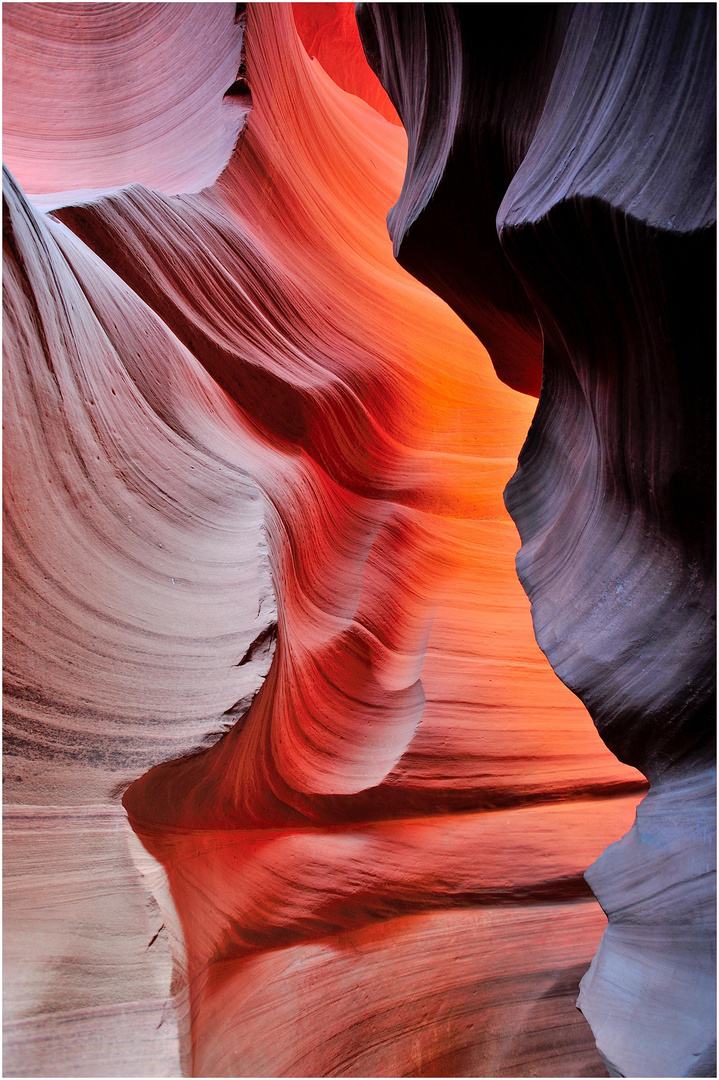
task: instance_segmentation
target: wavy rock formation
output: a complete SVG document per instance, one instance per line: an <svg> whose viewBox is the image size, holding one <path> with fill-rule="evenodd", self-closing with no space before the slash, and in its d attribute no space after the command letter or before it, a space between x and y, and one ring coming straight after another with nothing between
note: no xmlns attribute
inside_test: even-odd
<svg viewBox="0 0 719 1080"><path fill-rule="evenodd" d="M178 5L152 29L158 64L181 19L183 50L203 50L221 14L235 52L227 83L252 109L231 161L215 185L196 194L163 185L163 139L147 147L148 173L126 174L118 161L97 180L69 171L75 197L48 197L44 213L5 177L6 725L6 1075L145 1075L604 1075L591 1033L573 1000L606 922L581 875L589 863L629 828L644 779L606 750L578 699L554 676L533 637L528 604L513 570L516 533L502 502L535 402L498 381L485 349L449 308L395 262L384 219L399 194L408 154L405 131L331 78L303 47L289 5L250 5L243 58L233 5ZM73 17L117 59L128 22L145 41L142 11L114 5L72 5ZM4 49L22 56L29 23L9 19ZM110 140L112 128L101 98L88 89L87 108ZM177 135L172 167L197 163L193 147ZM69 71L80 61L83 35L65 45ZM136 101L139 138L149 89Z"/></svg>
<svg viewBox="0 0 719 1080"><path fill-rule="evenodd" d="M135 181L169 193L197 191L214 181L228 162L250 106L248 89L237 79L245 21L228 3L157 3L101 4L95 10L72 3L11 3L3 4L3 33L8 44L3 57L3 157L24 190L35 195L52 195L58 205L64 192L115 187Z"/></svg>
<svg viewBox="0 0 719 1080"><path fill-rule="evenodd" d="M401 122L387 94L363 55L353 3L293 2L292 7L296 27L303 44L310 57L317 60L335 83L343 89L362 98L386 119L401 127Z"/></svg>
<svg viewBox="0 0 719 1080"><path fill-rule="evenodd" d="M487 347L499 378L520 391L538 396L541 382L542 344L539 324L529 299L502 252L494 223L499 205L534 136L550 86L553 67L561 51L570 5L442 4L415 5L410 13L398 5L357 4L358 20L366 55L396 107L408 134L408 163L402 190L387 219L399 263L446 300Z"/></svg>
<svg viewBox="0 0 719 1080"><path fill-rule="evenodd" d="M9 176L5 178L4 318L5 374L4 674L5 916L5 1070L8 1075L53 1075L58 1062L85 1075L102 1075L109 1054L119 1075L178 1074L175 1019L154 1036L164 1015L172 963L165 933L147 950L163 921L132 864L119 795L132 779L159 759L194 750L234 722L233 705L253 698L270 666L268 653L251 647L276 621L260 492L243 467L231 409L218 387L150 309L63 226L32 211Z"/></svg>
<svg viewBox="0 0 719 1080"><path fill-rule="evenodd" d="M619 758L641 769L654 785L630 835L606 852L587 876L611 921L584 988L580 1000L613 1075L710 1075L714 1022L715 852L711 835L714 818L714 251L715 11L708 5L590 5L521 9L520 49L506 62L501 23L518 19L518 7L362 5L359 17L364 47L408 130L410 151L403 192L387 219L399 260L448 299L494 353L483 322L486 305L507 325L509 280L530 301L544 340L540 403L505 500L523 538L516 569L531 600L536 638L557 673L587 705L602 737ZM514 386L525 380L527 362L506 333L494 361L499 375ZM496 216L496 236L476 243L466 221L488 231ZM443 235L449 267L435 258L437 234ZM499 267L487 282L488 250ZM472 187L481 197L457 209Z"/></svg>

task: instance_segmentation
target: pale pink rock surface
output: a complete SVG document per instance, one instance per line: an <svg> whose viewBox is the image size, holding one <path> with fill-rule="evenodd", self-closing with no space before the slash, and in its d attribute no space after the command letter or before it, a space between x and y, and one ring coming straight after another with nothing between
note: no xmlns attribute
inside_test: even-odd
<svg viewBox="0 0 719 1080"><path fill-rule="evenodd" d="M13 3L3 4L4 59L3 68L3 158L26 193L44 195L80 189L106 189L137 181L167 193L197 191L213 183L229 160L247 113L250 96L225 95L235 83L242 50L243 21L235 19L234 3Z"/></svg>

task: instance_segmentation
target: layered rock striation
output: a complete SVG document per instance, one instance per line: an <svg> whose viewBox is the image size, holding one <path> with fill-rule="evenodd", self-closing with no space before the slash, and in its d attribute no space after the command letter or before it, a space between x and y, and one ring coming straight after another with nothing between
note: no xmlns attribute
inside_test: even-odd
<svg viewBox="0 0 719 1080"><path fill-rule="evenodd" d="M167 180L163 138L153 136L130 175L109 155L104 173L88 177L83 150L55 184L76 193L28 200L21 154L10 145L5 189L6 465L6 857L6 1074L187 1075L604 1075L591 1032L573 1001L607 921L581 876L589 863L630 827L644 778L605 748L580 702L555 676L534 641L528 604L513 570L516 533L501 500L533 413L534 400L498 381L486 350L448 306L395 262L384 219L400 194L413 136L371 107L372 78L342 89L331 76L332 37L319 33L318 60L309 57L287 5L117 5L39 5L35 23L10 12L4 48L20 58L72 14L84 33L62 38L68 71L78 69L87 37L100 40L119 81L127 26L142 43L150 84L176 34L189 55L222 26L229 59L216 109L239 107L243 129L229 165L211 187ZM515 341L540 341L533 308L498 248L488 254L511 284L501 323ZM90 86L79 94L96 130L114 146L105 99ZM187 176L198 164L194 139L177 136L168 145ZM136 95L137 139L145 128L145 105L174 90L167 80ZM9 116L17 117L28 90L16 65ZM563 17L552 16L543 33L554 58ZM50 174L62 155L40 131Z"/></svg>
<svg viewBox="0 0 719 1080"><path fill-rule="evenodd" d="M652 792L627 839L610 849L587 875L610 918L610 927L579 999L614 1075L709 1075L714 1025L713 962L715 863L711 833L714 802L714 446L715 12L709 5L597 5L497 9L451 5L360 5L359 20L366 53L406 124L411 147L403 192L387 219L399 260L444 296L481 337L485 318L507 321L509 280L533 312L543 340L540 402L505 500L523 538L516 569L531 601L536 638L558 675L584 701L609 748L652 780ZM512 385L526 377L527 362L506 336L493 358L499 375ZM502 20L518 20L526 50L503 60ZM437 234L445 235L445 262L435 260ZM497 270L488 284L485 253L491 249ZM466 250L466 236L483 237Z"/></svg>
<svg viewBox="0 0 719 1080"><path fill-rule="evenodd" d="M245 19L228 3L193 4L136 3L78 7L75 3L10 3L3 5L3 31L8 44L3 55L3 157L26 193L48 196L58 205L67 191L108 189L136 181L169 193L197 191L213 182L229 160L250 106L249 94L238 75Z"/></svg>

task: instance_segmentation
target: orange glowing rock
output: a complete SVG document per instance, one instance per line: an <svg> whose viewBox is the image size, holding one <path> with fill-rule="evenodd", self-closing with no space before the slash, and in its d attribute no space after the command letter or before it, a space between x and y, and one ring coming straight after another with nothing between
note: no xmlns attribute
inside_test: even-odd
<svg viewBox="0 0 719 1080"><path fill-rule="evenodd" d="M401 127L401 122L386 92L365 60L356 21L353 3L321 2L317 3L294 2L292 6L295 23L300 37L310 57L316 58L333 81L344 90L362 98L390 122Z"/></svg>
<svg viewBox="0 0 719 1080"><path fill-rule="evenodd" d="M713 291L715 236L716 11L708 5L531 5L522 9L500 4L366 4L357 5L357 18L367 57L399 111L408 134L408 163L402 193L387 217L398 261L448 301L487 346L499 377L515 388L539 394L539 405L504 499L523 539L516 570L531 601L536 638L556 673L585 703L605 743L624 761L642 770L653 785L629 834L605 852L585 874L610 921L578 1000L597 1037L597 1047L612 1075L712 1076L716 1071L716 883L715 316Z"/></svg>
<svg viewBox="0 0 719 1080"><path fill-rule="evenodd" d="M85 802L116 808L120 786L133 830L129 848L160 909L175 964L171 996L166 966L162 1015L174 1024L174 1064L161 1025L142 1062L199 1075L516 1075L601 1075L601 1064L573 1000L606 921L581 878L586 865L630 826L644 780L607 752L579 701L557 680L534 641L528 603L513 569L518 537L501 501L536 403L499 382L484 348L446 305L396 264L384 220L402 185L407 147L405 132L336 84L302 46L289 5L257 5L248 11L246 73L254 109L231 162L212 189L174 196L137 185L41 215L10 182L6 285L11 328L6 403L15 448L6 475L14 566L6 625L19 641L14 661L18 768L35 739L37 769L7 790L16 803L54 802L76 816ZM47 1004L44 957L9 956L30 968L11 1031L17 1068L45 1061L50 1038L56 1059L72 1064L78 1015L62 1035ZM103 1003L115 1066L128 1062L121 1026L158 992L123 969ZM115 931L120 941L150 940L120 912L109 915L88 944L76 928L71 947L80 956ZM80 962L56 987L51 1011L61 1011L65 984L81 987L72 1003L101 1028L93 997L83 998ZM46 912L62 905L56 882L42 896ZM224 737L200 754L177 756L212 735Z"/></svg>

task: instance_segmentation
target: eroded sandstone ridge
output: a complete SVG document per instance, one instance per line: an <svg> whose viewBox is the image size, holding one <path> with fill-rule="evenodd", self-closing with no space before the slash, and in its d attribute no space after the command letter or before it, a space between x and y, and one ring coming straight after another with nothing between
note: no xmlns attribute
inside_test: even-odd
<svg viewBox="0 0 719 1080"><path fill-rule="evenodd" d="M714 816L714 493L715 9L709 5L387 5L360 5L359 20L365 50L407 128L410 150L403 191L387 218L398 260L447 299L487 345L498 373L509 385L539 385L539 340L543 341L540 402L505 500L523 538L516 569L530 598L536 638L558 675L586 704L607 746L650 778L653 787L629 836L606 852L587 875L611 922L579 999L613 1074L632 1076L713 1075L715 887Z"/></svg>
<svg viewBox="0 0 719 1080"><path fill-rule="evenodd" d="M448 306L396 263L384 218L401 193L409 142L354 48L346 5L329 5L323 26L288 5L4 5L8 175L4 182L6 726L5 1075L274 1076L373 1075L604 1076L590 1028L573 1003L607 921L583 880L584 869L629 828L646 782L605 748L581 703L553 674L534 641L528 603L515 574L516 532L501 499L532 417L540 352L539 322L496 241L479 260L506 301L486 300L472 322L471 256L445 296L484 342L493 309L509 346L501 383L483 346ZM550 76L497 190L499 204L551 99ZM558 59L567 18L542 14L536 68ZM632 842L662 858L652 829L667 818L658 799L645 802ZM688 847L677 835L664 861L683 890ZM412 125L394 100L409 134L410 156L439 179L444 166L417 152ZM337 59L336 26L349 60L338 84L327 71ZM451 8L432 6L443 31L452 60ZM218 180L230 127L242 134ZM665 797L688 806L681 776ZM35 106L45 84L55 112ZM631 917L619 936L635 948ZM636 882L635 901L658 911ZM119 112L107 104L130 87ZM608 889L623 884L610 866Z"/></svg>
<svg viewBox="0 0 719 1080"><path fill-rule="evenodd" d="M213 182L229 161L246 113L246 96L236 77L244 27L226 4L160 3L99 4L94 8L67 3L10 3L3 5L3 27L8 43L3 56L3 151L24 191L37 195L52 195L78 189L92 191L138 181L169 193L197 191Z"/></svg>

